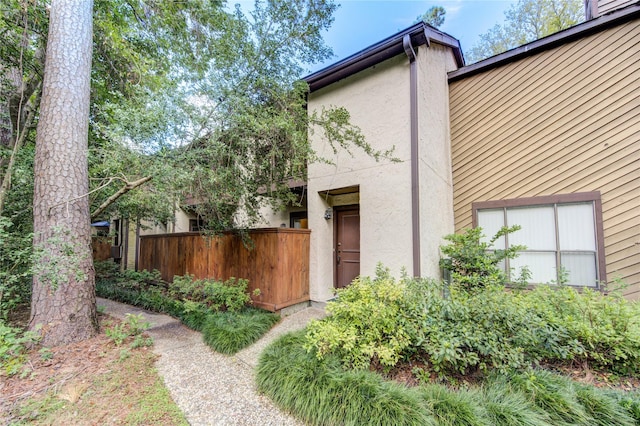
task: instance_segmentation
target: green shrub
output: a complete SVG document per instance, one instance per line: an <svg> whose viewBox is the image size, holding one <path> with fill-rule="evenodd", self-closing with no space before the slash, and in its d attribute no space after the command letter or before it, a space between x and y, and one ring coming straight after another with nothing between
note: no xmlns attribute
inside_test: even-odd
<svg viewBox="0 0 640 426"><path fill-rule="evenodd" d="M161 279L161 273L157 270L150 272L145 270L141 271L137 271L128 269L123 271L120 270L120 265L110 260L94 262L94 266L96 274L96 284L107 284L117 286L123 289L145 290L151 288L158 288L163 289L167 287L167 283Z"/></svg>
<svg viewBox="0 0 640 426"><path fill-rule="evenodd" d="M334 354L347 364L357 369L368 368L372 363L389 369L404 359L425 362L430 373L434 372L444 378L479 371L485 373L495 370L505 373L545 362L586 362L594 367L618 373L635 375L640 373L640 305L615 294L606 296L588 289L581 292L567 286L540 286L531 291L508 291L501 285L476 286L474 290L454 284L449 286L435 281L404 277L399 280L391 278L388 271L379 266L375 278L359 277L349 287L339 290L337 299L327 305L328 318L309 324L305 348L314 350L318 357Z"/></svg>
<svg viewBox="0 0 640 426"><path fill-rule="evenodd" d="M173 305L173 300L165 295L165 290L168 284L161 279L160 271L155 270L152 272L145 271L119 270L119 265L111 261L95 262L96 278L96 294L99 296L143 307L143 308L160 312L173 313L175 309Z"/></svg>
<svg viewBox="0 0 640 426"><path fill-rule="evenodd" d="M173 313L175 310L175 300L167 295L161 289L155 288L149 288L138 291L137 295L133 303L134 304L148 310L157 311L155 312Z"/></svg>
<svg viewBox="0 0 640 426"><path fill-rule="evenodd" d="M31 289L31 274L33 234L17 228L8 217L0 216L0 319L5 321L10 312L20 305L29 301Z"/></svg>
<svg viewBox="0 0 640 426"><path fill-rule="evenodd" d="M234 353L259 339L263 335L278 321L279 316L270 312L246 308L251 301L250 296L247 292L248 281L232 278L226 281L219 281L211 279L194 280L192 276L175 276L173 284L167 284L161 280L159 272L120 272L112 262L99 262L97 268L96 295L138 306L153 311L166 313L178 318L187 326L195 330L203 332L203 337L206 343L218 352L230 354ZM110 330L116 337L123 334L117 332L123 330Z"/></svg>
<svg viewBox="0 0 640 426"><path fill-rule="evenodd" d="M429 363L433 371L441 375L466 374L478 370L485 372L495 369L504 372L525 367L530 363L526 349L537 344L537 337L534 331L539 324L539 319L524 307L514 302L512 295L498 288L488 287L473 293L452 289L448 298L439 297L436 293L425 295L424 303L414 316L418 323L414 345L420 349L419 356Z"/></svg>
<svg viewBox="0 0 640 426"><path fill-rule="evenodd" d="M524 350L523 357L512 358L508 347L498 348L491 344L497 351L508 355L503 364L513 366L523 361L560 360L585 361L598 368L603 368L622 374L640 374L640 304L625 301L620 294L614 293L606 297L596 291L586 289L580 293L573 288L561 285L553 286L537 286L532 292L524 292L505 298L504 302L518 311L528 310L529 331L525 328L519 329L527 338L517 344ZM522 247L511 247L507 250L492 250L493 243L500 237L518 229L504 227L487 243L481 242L481 228L468 229L462 234L456 234L445 237L450 243L440 249L447 258L441 260L441 266L450 271L452 279L451 291L463 290L479 298L478 303L487 302L485 295L480 295L483 289L493 288L502 290L505 278L498 264L506 258L513 258ZM478 344L485 347L492 331L481 327L474 335L462 339L459 332L445 333L444 342L437 333L425 333L433 340L444 343L432 357L446 361L456 357L455 351L466 352L469 348L467 344L469 340L486 340ZM486 312L474 308L472 304L466 304L451 311L463 320L461 326L467 323L466 309L475 310L468 314L476 318L484 318ZM510 318L505 313L505 320L522 325L520 312ZM521 284L525 282L527 272L517 280ZM474 355L469 354L470 360L473 365ZM508 361L508 357L518 362ZM462 362L462 368L468 363Z"/></svg>
<svg viewBox="0 0 640 426"><path fill-rule="evenodd" d="M187 300L182 303L182 309L177 315L183 323L190 328L197 331L202 331L204 325L208 316L214 313L213 311L207 308L204 304Z"/></svg>
<svg viewBox="0 0 640 426"><path fill-rule="evenodd" d="M162 280L160 271L154 270L150 272L145 270L140 271L130 270L128 269L121 272L118 278L118 283L125 287L146 289L155 288L164 289L167 287L167 283Z"/></svg>
<svg viewBox="0 0 640 426"><path fill-rule="evenodd" d="M404 277L399 282L390 277L388 271L379 266L375 279L360 277L348 287L338 292L338 298L327 305L328 318L309 324L305 348L315 350L320 359L328 353L335 354L348 364L358 369L368 368L373 361L388 367L396 365L400 360L417 357L428 363L431 369L442 376L480 370L498 369L502 371L525 367L528 363L525 348L537 345L537 336L533 330L540 320L526 308L514 302L513 296L499 288L489 287L474 293L451 288L448 298L443 296L444 286L438 282Z"/></svg>
<svg viewBox="0 0 640 426"><path fill-rule="evenodd" d="M586 361L597 367L624 374L640 374L640 305L636 302L629 302L616 293L605 296L598 292L588 289L578 292L573 288L565 286L539 286L531 292L519 295L517 300L543 319L545 326L562 334L557 341L564 341L566 346L572 344L574 348L567 353L565 359L574 359L580 361ZM564 355L547 343L531 350L540 350L540 358L560 358Z"/></svg>
<svg viewBox="0 0 640 426"><path fill-rule="evenodd" d="M412 344L410 332L406 325L413 326L407 320L415 309L410 306L412 293L427 285L426 281L404 279L399 282L390 277L388 270L378 266L375 278L359 277L348 287L338 290L338 299L327 304L326 311L331 315L320 321L314 321L309 324L305 347L309 350L313 349L317 351L317 356L321 358L329 353L336 354L345 362L358 369L368 368L372 360L376 360L385 366L394 366Z"/></svg>
<svg viewBox="0 0 640 426"><path fill-rule="evenodd" d="M327 305L329 317L309 324L305 347L309 350L314 349L320 358L330 353L338 356L347 364L360 369L369 367L374 361L390 368L403 359L418 358L427 363L431 370L442 376L495 369L506 371L526 367L532 360L526 349L538 346L542 338L537 331L541 324L540 318L526 306L517 302L513 295L493 286L474 292L460 291L452 286L447 297L443 296L444 284L428 280L404 278L398 281L390 277L387 271L379 267L375 278L360 277L350 286L338 292L338 298Z"/></svg>
<svg viewBox="0 0 640 426"><path fill-rule="evenodd" d="M120 273L119 269L119 265L111 260L107 260L103 261L94 261L95 278L96 284L101 283L115 283Z"/></svg>
<svg viewBox="0 0 640 426"><path fill-rule="evenodd" d="M225 281L210 279L204 279L196 280L192 275L175 276L173 283L167 283L161 279L160 271L134 271L130 270L120 271L118 265L113 262L96 262L96 289L99 296L105 297L140 306L146 309L167 313L178 316L182 313L182 302L189 301L201 304L211 311L225 310L234 311L239 311L251 303L250 295L247 291L248 280L232 278ZM257 289L254 294L260 294Z"/></svg>
<svg viewBox="0 0 640 426"><path fill-rule="evenodd" d="M231 278L225 281L221 281L213 279L204 279L196 280L190 275L183 276L175 276L173 283L169 285L169 293L176 298L202 303L214 311L220 310L237 311L242 309L252 302L249 293L247 293L248 281L244 279Z"/></svg>
<svg viewBox="0 0 640 426"><path fill-rule="evenodd" d="M255 342L279 321L279 315L266 311L255 309L247 309L240 311L215 312L207 315L202 328L203 338L206 344L218 352L225 354L233 354Z"/></svg>
<svg viewBox="0 0 640 426"><path fill-rule="evenodd" d="M522 250L526 247L515 245L503 250L493 248L494 243L500 238L520 229L518 225L510 227L503 227L487 242L480 241L484 236L480 227L466 229L464 233L447 235L443 238L450 243L441 247L442 254L447 256L440 261L440 266L450 272L452 283L468 291L472 291L494 285L502 286L506 280L506 276L499 264L508 258L513 258L517 256L517 252Z"/></svg>

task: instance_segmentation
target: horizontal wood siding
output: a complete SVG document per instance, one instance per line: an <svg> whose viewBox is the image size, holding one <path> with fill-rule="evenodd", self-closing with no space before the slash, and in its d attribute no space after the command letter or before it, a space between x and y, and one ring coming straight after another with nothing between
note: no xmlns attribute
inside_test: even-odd
<svg viewBox="0 0 640 426"><path fill-rule="evenodd" d="M625 295L633 299L640 298L640 21L636 20L512 63L450 83L450 103L455 222L457 232L472 225L471 202L593 191L601 191L602 199L607 276L610 281L619 278L629 285Z"/></svg>
<svg viewBox="0 0 640 426"><path fill-rule="evenodd" d="M637 0L598 0L598 15L603 15L612 11L623 7L628 6L637 2Z"/></svg>
<svg viewBox="0 0 640 426"><path fill-rule="evenodd" d="M255 306L274 311L291 305L309 300L309 262L310 230L272 228L249 231L254 248L247 249L239 236L232 234L208 238L196 233L167 234L142 236L140 240L139 270L159 270L166 281L172 281L174 276L189 274L197 278L213 278L225 280L232 277L248 279L250 292L258 288L261 294L252 297Z"/></svg>

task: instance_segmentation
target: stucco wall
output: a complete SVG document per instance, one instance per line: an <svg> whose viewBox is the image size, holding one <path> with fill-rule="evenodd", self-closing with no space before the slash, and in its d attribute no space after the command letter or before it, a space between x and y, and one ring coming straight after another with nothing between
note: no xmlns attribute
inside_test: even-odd
<svg viewBox="0 0 640 426"><path fill-rule="evenodd" d="M345 106L352 115L352 123L360 127L369 143L376 149L384 151L395 144L394 156L399 162L392 162L385 159L378 162L358 150L353 150L353 158L342 149L334 156L331 148L317 132L312 137L313 146L320 154L334 161L335 165L313 164L309 166L308 195L309 225L312 230L310 275L311 299L322 301L332 297L334 277L334 221L323 219L323 213L327 208L358 202L360 210L360 270L362 275L372 275L378 262L382 262L397 276L403 267L411 273L413 265L410 126L411 122L410 99L410 66L406 55L400 55L310 95L309 110L318 110L323 105ZM453 231L452 187L450 152L447 72L456 67L451 50L434 43L430 48L420 45L418 53L418 97L421 252L421 271L423 276L439 277L439 248L443 236ZM323 191L353 186L359 186L358 199L322 196Z"/></svg>
<svg viewBox="0 0 640 426"><path fill-rule="evenodd" d="M421 274L426 277L440 277L439 258L439 247L443 242L442 237L454 231L453 204L453 187L451 165L451 155L447 72L457 69L451 50L434 43L429 48L421 46L417 55L419 81L418 86L418 103L420 196Z"/></svg>
<svg viewBox="0 0 640 426"><path fill-rule="evenodd" d="M169 233L190 232L189 223L190 219L195 219L195 215L190 214L178 208L174 213L174 221L170 222L165 225L161 224L157 224L150 221L142 221L139 233L141 235L152 235ZM131 223L129 227L135 229L135 223Z"/></svg>
<svg viewBox="0 0 640 426"><path fill-rule="evenodd" d="M296 206L288 206L281 210L274 210L270 207L265 205L260 211L264 220L255 227L260 228L282 227L282 223L286 228L290 227L290 214L293 212L303 212L307 210L306 207Z"/></svg>
<svg viewBox="0 0 640 426"><path fill-rule="evenodd" d="M360 270L362 275L373 275L377 262L382 262L397 273L401 267L411 268L411 223L409 121L409 65L406 57L401 55L313 93L309 97L309 111L319 110L323 105L345 107L351 114L351 122L361 128L368 142L374 149L386 150L395 145L394 156L401 161L396 163L385 158L377 162L357 148L352 149L353 157L341 149L336 156L317 130L311 137L314 149L322 156L333 161L333 165L317 163L308 165L308 198L309 226L311 230L310 295L313 301L323 301L332 297L334 280L333 220L325 220L323 216L326 209L334 206L334 202L340 204L360 202ZM359 185L359 196L330 198L318 192L322 191Z"/></svg>
<svg viewBox="0 0 640 426"><path fill-rule="evenodd" d="M186 232L190 231L189 223L190 219L195 219L195 216L187 213L180 209L176 209L175 220L173 224L169 224L170 229L171 227L171 232L175 233Z"/></svg>

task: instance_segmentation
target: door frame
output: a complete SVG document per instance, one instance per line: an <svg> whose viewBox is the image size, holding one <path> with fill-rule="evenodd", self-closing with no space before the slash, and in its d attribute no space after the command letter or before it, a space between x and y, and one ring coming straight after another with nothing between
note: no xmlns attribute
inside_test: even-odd
<svg viewBox="0 0 640 426"><path fill-rule="evenodd" d="M338 216L336 213L340 211L357 210L359 219L360 220L360 204L350 204L352 205L336 206L333 207L333 230L332 253L333 277L333 288L336 290L338 282L338 272L336 258L336 251L338 235Z"/></svg>

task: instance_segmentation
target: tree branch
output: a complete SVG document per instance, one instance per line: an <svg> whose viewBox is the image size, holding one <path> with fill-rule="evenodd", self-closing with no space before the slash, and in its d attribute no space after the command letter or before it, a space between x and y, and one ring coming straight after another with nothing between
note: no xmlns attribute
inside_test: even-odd
<svg viewBox="0 0 640 426"><path fill-rule="evenodd" d="M41 90L41 85L38 85L36 89L36 95L33 104L28 104L27 112L23 128L16 141L13 145L11 155L0 186L0 215L3 211L7 194L11 186L11 179L16 158L18 152L22 147L26 139L29 132L28 131L35 119L37 109L40 102Z"/></svg>
<svg viewBox="0 0 640 426"><path fill-rule="evenodd" d="M103 212L120 197L130 191L142 185L152 179L152 176L147 176L133 182L126 182L124 186L115 193L105 200L95 211L91 213L91 219L94 219Z"/></svg>

